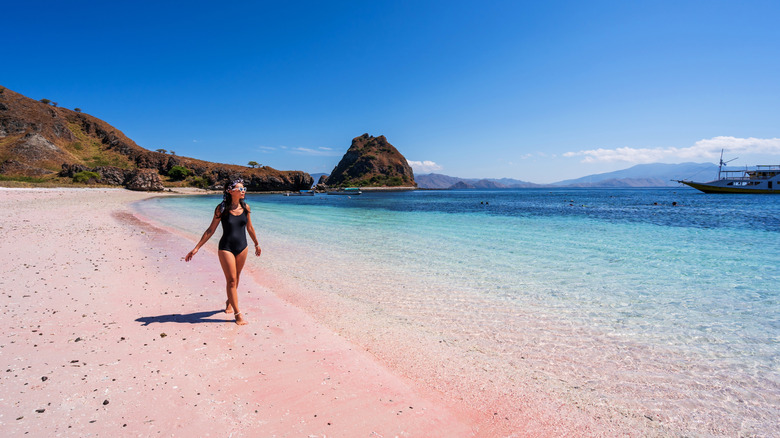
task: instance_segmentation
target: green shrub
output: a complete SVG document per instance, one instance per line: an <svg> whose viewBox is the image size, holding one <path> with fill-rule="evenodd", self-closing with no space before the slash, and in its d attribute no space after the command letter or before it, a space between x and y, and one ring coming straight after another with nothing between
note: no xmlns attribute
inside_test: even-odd
<svg viewBox="0 0 780 438"><path fill-rule="evenodd" d="M210 184L209 180L207 178L195 176L195 177L190 178L188 182L190 186L204 189L208 187Z"/></svg>
<svg viewBox="0 0 780 438"><path fill-rule="evenodd" d="M101 175L95 172L89 171L83 171L76 173L73 177L73 183L83 183L96 182L100 179Z"/></svg>
<svg viewBox="0 0 780 438"><path fill-rule="evenodd" d="M51 102L49 99L43 98L39 100L41 101L39 102L41 102L47 105Z"/></svg>
<svg viewBox="0 0 780 438"><path fill-rule="evenodd" d="M390 178L389 178L386 183L387 186L399 186L403 185L403 181L401 177L399 176L394 176Z"/></svg>
<svg viewBox="0 0 780 438"><path fill-rule="evenodd" d="M178 181L183 180L187 177L192 174L192 171L182 166L176 165L171 168L168 172L168 176L172 179Z"/></svg>
<svg viewBox="0 0 780 438"><path fill-rule="evenodd" d="M45 178L40 177L18 176L14 176L0 175L0 181L15 181L29 183L43 183L49 181Z"/></svg>

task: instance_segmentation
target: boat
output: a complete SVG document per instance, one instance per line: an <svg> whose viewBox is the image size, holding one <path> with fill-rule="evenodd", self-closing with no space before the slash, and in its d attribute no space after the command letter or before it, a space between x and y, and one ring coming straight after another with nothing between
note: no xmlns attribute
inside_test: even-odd
<svg viewBox="0 0 780 438"><path fill-rule="evenodd" d="M311 190L300 190L297 192L287 192L283 195L288 196L314 196L315 192L313 189L309 189Z"/></svg>
<svg viewBox="0 0 780 438"><path fill-rule="evenodd" d="M284 196L314 196L314 190L301 190L297 192L288 192L284 193Z"/></svg>
<svg viewBox="0 0 780 438"><path fill-rule="evenodd" d="M328 191L327 194L330 195L358 195L362 194L362 192L359 187L349 187L351 188L336 189L338 190Z"/></svg>
<svg viewBox="0 0 780 438"><path fill-rule="evenodd" d="M758 165L736 170L725 170L722 168L734 159L723 162L723 152L722 150L719 166L718 179L708 182L696 182L685 180L674 180L680 183L684 184L706 193L739 193L762 194L780 194L780 165Z"/></svg>

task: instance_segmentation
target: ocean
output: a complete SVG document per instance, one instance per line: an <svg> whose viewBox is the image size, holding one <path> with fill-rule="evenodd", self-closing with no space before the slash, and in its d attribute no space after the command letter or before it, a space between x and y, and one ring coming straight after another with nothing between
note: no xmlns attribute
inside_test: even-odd
<svg viewBox="0 0 780 438"><path fill-rule="evenodd" d="M504 408L508 421L528 414L511 409L535 393L539 404L572 406L589 417L609 419L620 427L645 427L648 434L710 436L780 436L780 266L780 195L708 195L689 189L554 189L368 192L358 196L289 197L256 193L246 196L264 253L260 259L250 256L247 268L283 279L289 287L278 293L408 376L447 394L466 394L466 401L510 400ZM197 240L208 225L220 196L159 197L133 205L140 215ZM210 241L216 245L221 230Z"/></svg>

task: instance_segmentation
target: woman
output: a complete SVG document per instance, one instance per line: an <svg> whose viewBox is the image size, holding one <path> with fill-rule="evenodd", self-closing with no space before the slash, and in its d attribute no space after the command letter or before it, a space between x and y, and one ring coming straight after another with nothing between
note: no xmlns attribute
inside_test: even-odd
<svg viewBox="0 0 780 438"><path fill-rule="evenodd" d="M240 178L225 185L222 203L217 206L211 223L193 250L186 255L185 261L189 262L198 251L213 235L219 222L222 222L223 234L218 246L218 252L219 260L225 276L227 297L225 313L234 313L235 321L238 325L244 325L248 323L241 315L237 301L237 288L241 272L246 261L248 252L246 236L247 230L254 243L256 256L261 256L261 250L251 220L249 207L244 200L246 190Z"/></svg>

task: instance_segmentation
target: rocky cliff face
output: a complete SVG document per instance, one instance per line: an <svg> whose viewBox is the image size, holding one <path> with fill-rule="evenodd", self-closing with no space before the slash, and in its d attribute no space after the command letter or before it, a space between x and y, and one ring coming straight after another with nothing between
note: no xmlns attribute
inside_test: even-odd
<svg viewBox="0 0 780 438"><path fill-rule="evenodd" d="M350 147L341 160L328 177L325 183L330 187L344 187L348 186L369 187L416 187L412 169L403 155L382 136L375 137L364 134L353 139Z"/></svg>
<svg viewBox="0 0 780 438"><path fill-rule="evenodd" d="M76 166L81 170L95 171L101 175L100 183L130 186L128 177L134 170L145 169L152 170L158 181L148 171L137 174L146 183L132 187L161 187L159 175L165 175L175 166L181 166L190 170L194 176L201 177L210 185L225 179L244 178L248 189L258 191L309 189L314 181L307 173L299 171L281 171L268 167L254 169L242 166L214 163L192 158L150 151L139 146L117 129L103 121L87 114L57 107L31 99L0 86L0 174L10 176L28 176L41 177L72 174L71 167Z"/></svg>

